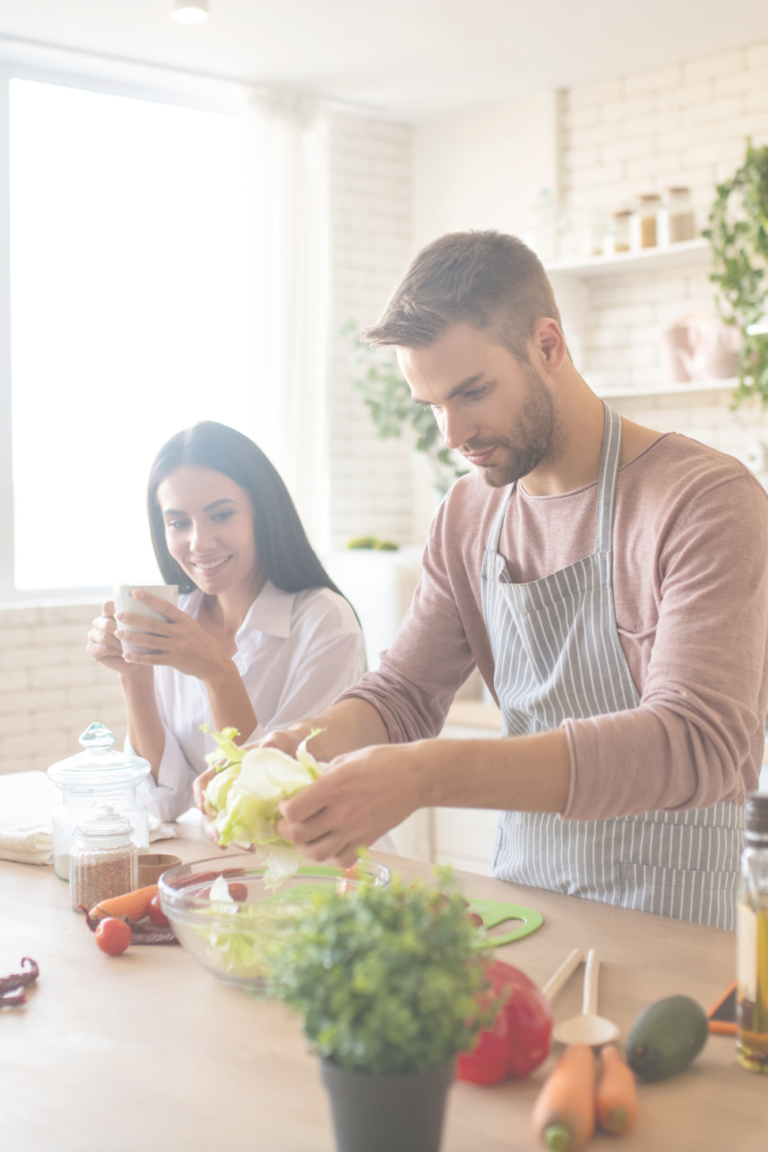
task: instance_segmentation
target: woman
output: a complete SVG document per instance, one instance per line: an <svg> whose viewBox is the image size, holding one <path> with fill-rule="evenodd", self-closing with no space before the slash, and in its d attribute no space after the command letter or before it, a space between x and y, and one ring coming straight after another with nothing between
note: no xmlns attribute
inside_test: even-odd
<svg viewBox="0 0 768 1152"><path fill-rule="evenodd" d="M88 634L88 651L96 661L118 672L128 711L128 746L151 763L151 774L138 790L149 811L165 820L173 820L193 804L192 783L207 767L204 756L216 747L212 737L199 730L206 721L215 731L234 726L242 744L321 710L362 675L365 666L364 639L354 611L327 574L310 545L286 487L267 457L244 435L216 422L203 422L172 437L155 458L148 485L148 507L153 547L164 582L180 586L179 608L140 590L134 596L162 613L167 623L116 610L108 601ZM153 649L151 655L122 650L122 640ZM132 632L151 629L152 638Z"/></svg>

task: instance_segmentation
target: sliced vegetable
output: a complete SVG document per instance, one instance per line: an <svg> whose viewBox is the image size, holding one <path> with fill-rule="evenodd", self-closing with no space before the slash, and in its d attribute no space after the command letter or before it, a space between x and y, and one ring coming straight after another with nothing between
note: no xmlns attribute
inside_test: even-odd
<svg viewBox="0 0 768 1152"><path fill-rule="evenodd" d="M22 971L0 979L0 1007L17 1007L26 1003L26 997L22 989L29 986L37 980L39 975L39 967L35 961L27 956L21 960ZM28 966L27 971L23 970Z"/></svg>
<svg viewBox="0 0 768 1152"><path fill-rule="evenodd" d="M137 923L128 918L123 921L130 930L131 936L130 943L136 945L178 944L179 943L171 927L157 927L153 925L144 923ZM84 913L87 925L91 931L95 933L102 922L92 918L82 904L78 909Z"/></svg>
<svg viewBox="0 0 768 1152"><path fill-rule="evenodd" d="M109 916L121 918L129 918L137 922L148 915L150 903L158 891L158 885L152 885L100 902L90 912L90 918L99 920Z"/></svg>
<svg viewBox="0 0 768 1152"><path fill-rule="evenodd" d="M106 917L100 921L95 931L95 936L98 947L108 955L115 956L122 954L130 945L132 941L131 927L123 920L113 917Z"/></svg>
<svg viewBox="0 0 768 1152"><path fill-rule="evenodd" d="M534 1106L533 1123L538 1140L551 1152L577 1152L585 1146L594 1132L595 1122L595 1094L596 1080L595 1057L591 1048L583 1044L572 1044L564 1050L555 1068L543 1086Z"/></svg>
<svg viewBox="0 0 768 1152"><path fill-rule="evenodd" d="M160 927L165 928L169 927L169 921L162 910L160 903L159 891L152 898L149 903L148 910L148 915L151 922L155 927Z"/></svg>
<svg viewBox="0 0 768 1152"><path fill-rule="evenodd" d="M204 805L217 833L220 846L224 847L234 843L246 847L262 848L267 865L264 880L268 888L277 888L282 881L295 874L300 864L300 858L293 845L282 839L275 828L280 802L293 796L319 777L324 766L318 763L307 749L307 741L320 731L315 729L298 747L295 759L274 748L256 748L244 752L226 738L234 731L229 729L220 734L213 734L221 749L209 757L217 760L218 771L205 792ZM229 757L220 763L223 751Z"/></svg>
<svg viewBox="0 0 768 1152"><path fill-rule="evenodd" d="M524 973L500 961L493 961L486 967L494 994L506 996L506 1002L499 1012L491 1028L481 1032L475 1047L470 1053L461 1053L458 1058L458 1079L489 1085L507 1077L521 1078L529 1075L548 1056L552 1023L552 1015L550 1005L539 989Z"/></svg>
<svg viewBox="0 0 768 1152"><path fill-rule="evenodd" d="M627 1133L636 1121L638 1104L636 1082L632 1071L624 1061L616 1047L610 1045L603 1048L601 1054L602 1072L596 1094L596 1116L598 1124L604 1131L617 1135Z"/></svg>

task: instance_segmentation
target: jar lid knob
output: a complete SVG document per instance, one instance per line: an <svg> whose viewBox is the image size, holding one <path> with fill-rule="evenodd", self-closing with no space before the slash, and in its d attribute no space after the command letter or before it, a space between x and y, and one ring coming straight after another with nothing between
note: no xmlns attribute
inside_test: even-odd
<svg viewBox="0 0 768 1152"><path fill-rule="evenodd" d="M102 724L97 722L90 725L82 734L79 739L79 743L86 749L106 749L111 747L115 742L115 737L113 733Z"/></svg>

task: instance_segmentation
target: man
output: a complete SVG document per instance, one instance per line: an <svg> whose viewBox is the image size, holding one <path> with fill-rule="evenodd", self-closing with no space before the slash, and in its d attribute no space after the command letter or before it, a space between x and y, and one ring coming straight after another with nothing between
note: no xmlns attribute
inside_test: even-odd
<svg viewBox="0 0 768 1152"><path fill-rule="evenodd" d="M738 461L676 434L662 435L620 418L590 390L570 360L550 284L538 259L517 239L488 231L444 236L419 253L368 340L393 347L416 402L432 408L447 445L460 451L476 469L452 488L434 519L424 555L424 573L410 611L380 667L340 697L328 711L264 741L292 752L313 727L323 729L310 746L331 771L283 806L281 830L308 858L349 864L356 854L421 806L468 806L501 810L492 871L497 877L731 929L745 793L757 787L768 695L767 659L768 613L768 503L756 479ZM500 703L506 740L437 741L453 696L476 664Z"/></svg>

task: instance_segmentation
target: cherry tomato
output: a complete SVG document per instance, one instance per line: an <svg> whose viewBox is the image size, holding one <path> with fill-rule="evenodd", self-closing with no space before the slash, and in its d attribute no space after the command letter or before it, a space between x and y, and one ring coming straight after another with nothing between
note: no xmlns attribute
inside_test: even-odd
<svg viewBox="0 0 768 1152"><path fill-rule="evenodd" d="M484 927L482 917L478 913L468 912L466 914L472 924L476 927L480 928Z"/></svg>
<svg viewBox="0 0 768 1152"><path fill-rule="evenodd" d="M239 902L245 902L248 897L248 889L246 883L234 882L230 882L228 885L229 894L234 901Z"/></svg>
<svg viewBox="0 0 768 1152"><path fill-rule="evenodd" d="M131 929L124 920L114 917L107 917L101 921L95 931L96 942L101 950L109 955L116 956L122 954L131 943L132 938Z"/></svg>
<svg viewBox="0 0 768 1152"><path fill-rule="evenodd" d="M159 893L152 898L149 905L148 915L152 924L157 927L169 927L169 921L163 912L161 907Z"/></svg>

